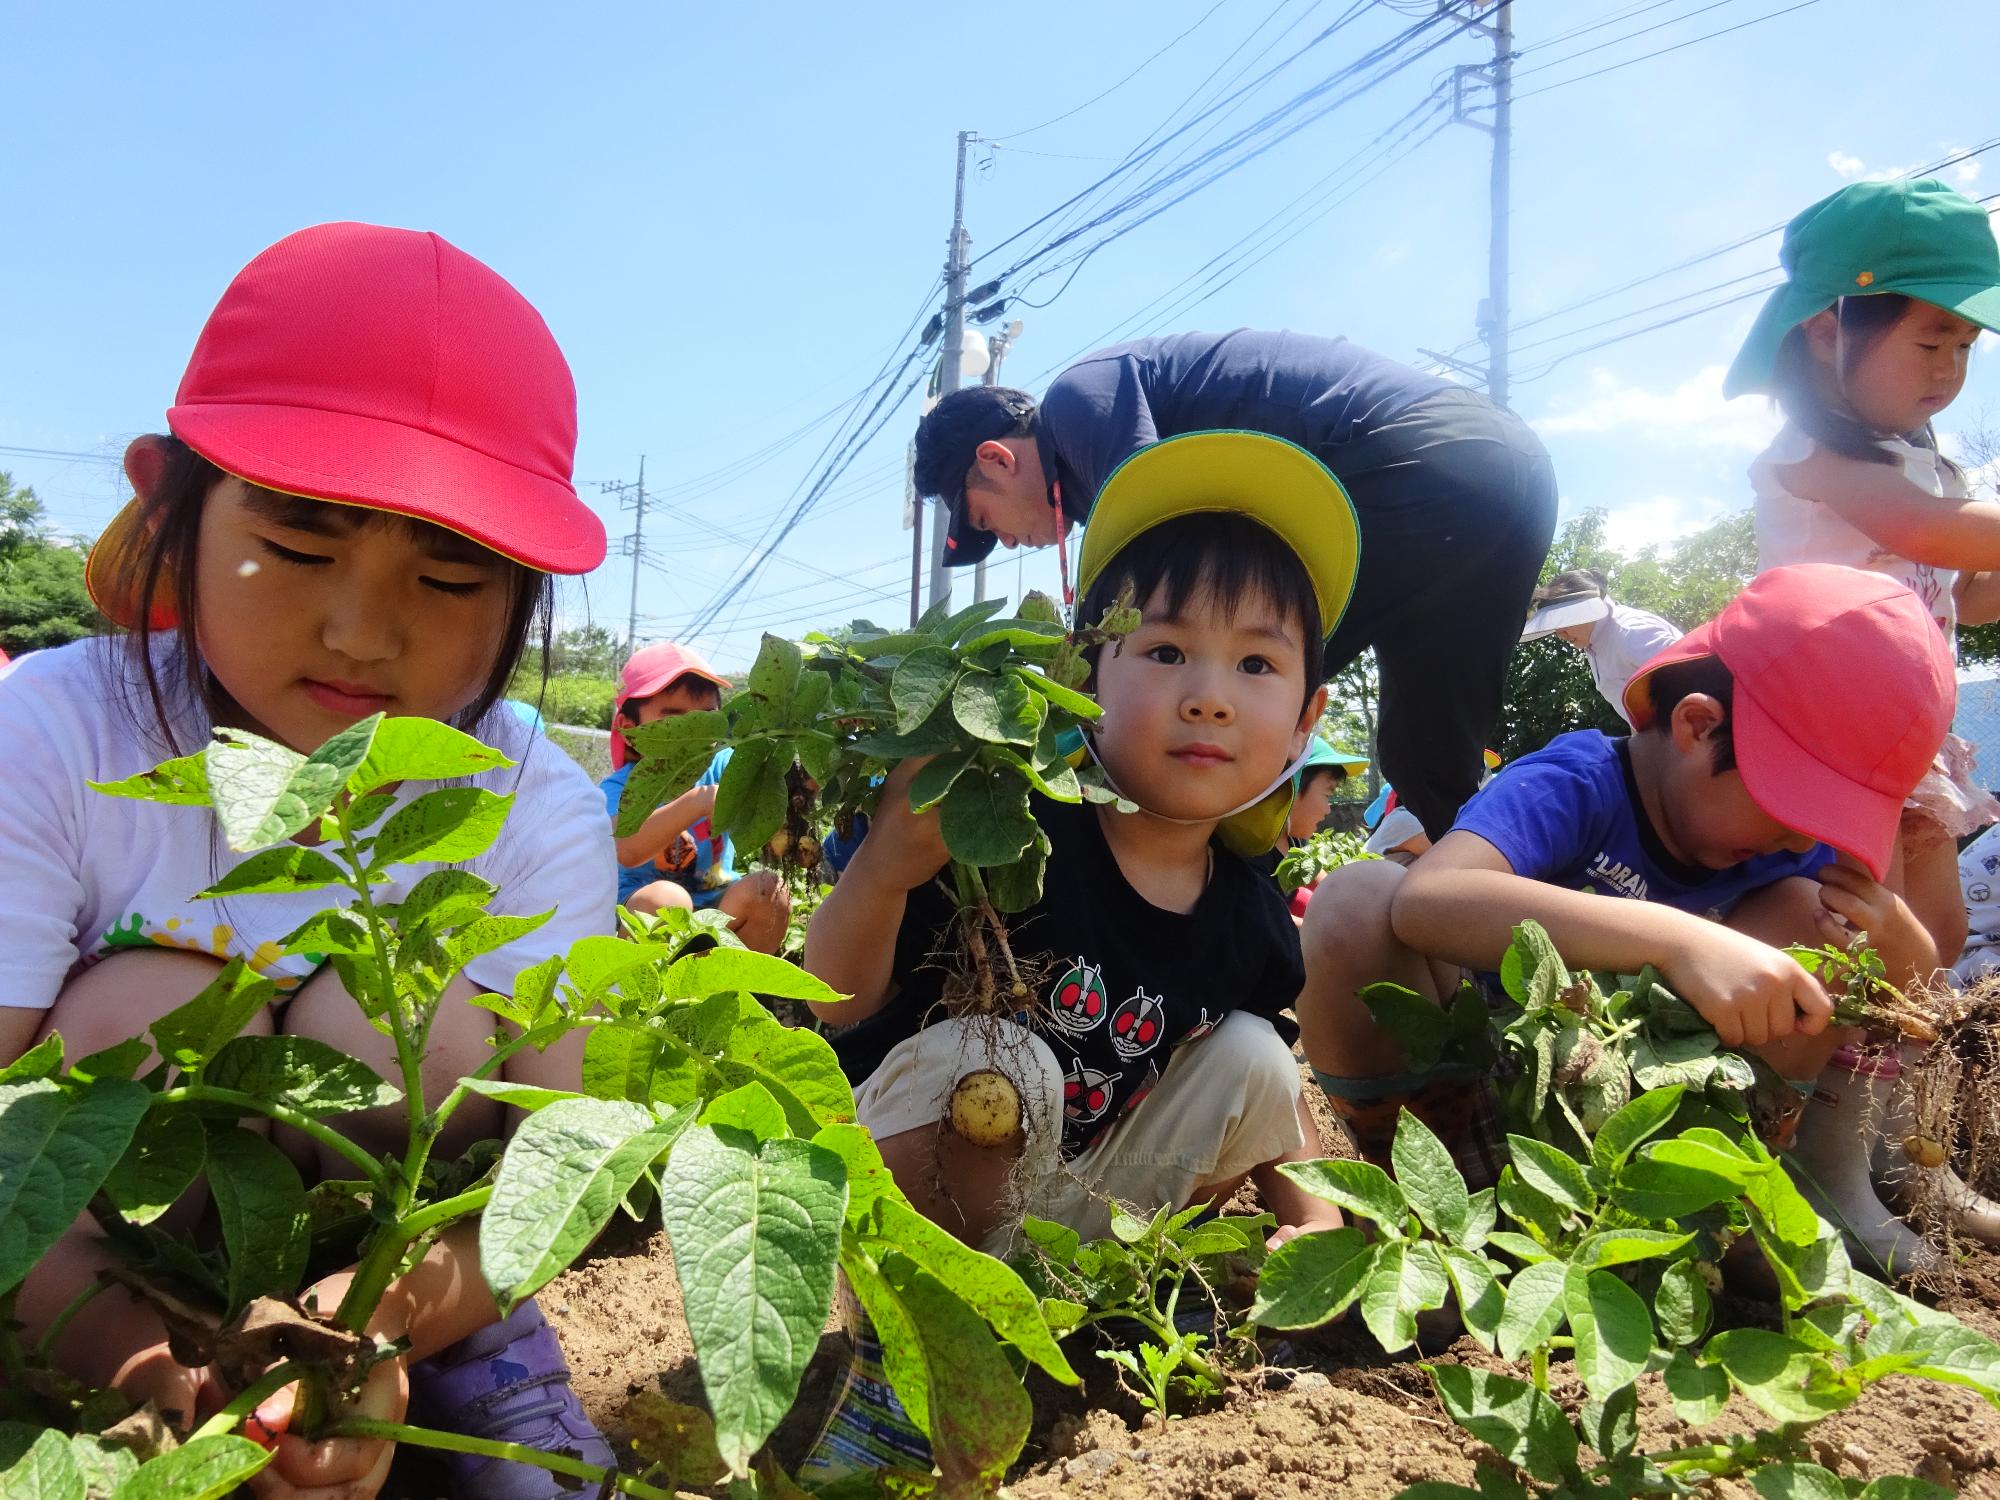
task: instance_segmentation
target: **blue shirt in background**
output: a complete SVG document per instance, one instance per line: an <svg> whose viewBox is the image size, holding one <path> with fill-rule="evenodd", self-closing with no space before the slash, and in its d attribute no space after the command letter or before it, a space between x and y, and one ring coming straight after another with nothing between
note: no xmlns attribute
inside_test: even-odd
<svg viewBox="0 0 2000 1500"><path fill-rule="evenodd" d="M1473 832L1496 847L1518 875L1567 888L1656 902L1699 915L1721 917L1743 896L1790 875L1812 876L1838 856L1822 843L1802 854L1785 852L1761 856L1719 871L1683 864L1668 852L1645 815L1625 741L1591 730L1560 735L1541 750L1511 763L1462 809L1452 830Z"/></svg>
<svg viewBox="0 0 2000 1500"><path fill-rule="evenodd" d="M621 904L646 885L658 879L670 879L688 890L697 909L711 907L720 899L723 887L737 878L732 840L715 833L709 818L703 817L689 827L686 840L678 840L658 857L633 867L619 866L618 899ZM633 764L628 762L600 783L609 815L615 822ZM730 747L718 751L695 786L717 786L733 752Z"/></svg>

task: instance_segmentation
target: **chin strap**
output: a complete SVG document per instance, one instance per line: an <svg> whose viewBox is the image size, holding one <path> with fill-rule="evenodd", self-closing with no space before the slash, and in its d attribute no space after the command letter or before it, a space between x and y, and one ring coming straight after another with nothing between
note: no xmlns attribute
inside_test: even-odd
<svg viewBox="0 0 2000 1500"><path fill-rule="evenodd" d="M1172 817L1141 807L1151 816L1168 823L1185 826L1214 822L1218 823L1257 806L1297 774L1310 752L1311 742L1309 738L1306 746L1283 772L1259 793L1234 807L1213 817L1193 818ZM1092 761L1103 772L1106 786L1124 800L1136 803L1136 799L1132 798L1117 786L1108 768L1096 752L1092 736L1086 733L1083 737L1086 750Z"/></svg>

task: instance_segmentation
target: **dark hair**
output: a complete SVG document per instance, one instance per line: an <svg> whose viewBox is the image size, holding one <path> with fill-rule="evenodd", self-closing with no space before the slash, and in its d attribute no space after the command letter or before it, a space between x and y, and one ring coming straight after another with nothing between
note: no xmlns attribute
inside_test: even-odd
<svg viewBox="0 0 2000 1500"><path fill-rule="evenodd" d="M634 696L620 701L617 706L617 714L635 726L638 722L638 706L652 698L670 691L684 683L690 683L695 689L706 689L708 697L719 706L722 690L713 682L694 673L684 672L653 693Z"/></svg>
<svg viewBox="0 0 2000 1500"><path fill-rule="evenodd" d="M1772 389L1785 416L1810 436L1842 456L1859 461L1895 465L1896 458L1880 446L1882 438L1904 434L1885 434L1869 427L1829 402L1824 373L1812 356L1803 325L1792 328L1782 342L1773 367ZM1841 331L1841 368L1833 372L1837 380L1844 380L1851 364L1871 351L1907 311L1911 299L1897 292L1842 297L1832 307Z"/></svg>
<svg viewBox="0 0 2000 1500"><path fill-rule="evenodd" d="M1301 774L1299 788L1301 794L1311 787L1316 778L1324 776L1337 784L1347 779L1349 774L1345 766L1321 764L1312 767Z"/></svg>
<svg viewBox="0 0 2000 1500"><path fill-rule="evenodd" d="M1323 680L1320 663L1324 643L1318 603L1307 569L1291 546L1268 527L1241 513L1201 512L1168 520L1142 533L1115 556L1084 595L1076 617L1080 626L1094 625L1128 586L1142 610L1163 588L1168 613L1178 614L1197 596L1215 601L1226 619L1233 619L1240 602L1252 597L1270 602L1286 622L1296 624L1301 631L1307 700Z"/></svg>
<svg viewBox="0 0 2000 1500"><path fill-rule="evenodd" d="M996 386L972 386L944 395L920 422L914 441L912 481L919 496L955 499L961 490L979 443L1005 437L1024 436L1034 430L1036 406L1032 397L1019 389Z"/></svg>
<svg viewBox="0 0 2000 1500"><path fill-rule="evenodd" d="M1534 590L1531 596L1528 613L1532 615L1539 609L1558 602L1567 602L1593 597L1608 598L1607 578L1602 569L1578 569L1558 572Z"/></svg>
<svg viewBox="0 0 2000 1500"><path fill-rule="evenodd" d="M1733 744L1733 675L1719 657L1709 655L1676 662L1653 670L1645 680L1657 727L1664 730L1677 706L1690 695L1706 695L1720 702L1725 716L1710 737L1713 773L1719 775L1737 767Z"/></svg>
<svg viewBox="0 0 2000 1500"><path fill-rule="evenodd" d="M196 638L196 553L204 508L214 485L230 475L175 437L156 438L168 458L153 494L141 498L151 522L144 541L123 560L120 572L105 581L111 596L132 601L133 626L126 632L131 665L149 700L154 727L167 747L177 754L200 748L180 746L174 734L172 698L199 705L214 723L228 712L228 699L201 659ZM451 721L469 730L503 698L532 636L539 640L544 664L543 689L552 642L553 579L549 575L502 558L510 602L494 664L478 696ZM157 603L170 601L175 617L177 683L163 681L155 655L151 618ZM376 523L401 526L416 534L430 523L376 511ZM146 730L136 704L127 704L137 728Z"/></svg>

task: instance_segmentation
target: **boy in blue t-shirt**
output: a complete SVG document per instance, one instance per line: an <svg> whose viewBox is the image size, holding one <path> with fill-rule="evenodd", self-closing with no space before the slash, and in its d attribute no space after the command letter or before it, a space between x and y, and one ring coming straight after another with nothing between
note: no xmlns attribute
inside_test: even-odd
<svg viewBox="0 0 2000 1500"><path fill-rule="evenodd" d="M1393 980L1440 1002L1456 990L1463 970L1496 971L1517 922L1539 921L1571 966L1632 974L1648 963L1734 1047L1748 1047L1789 1080L1813 1080L1843 1036L1827 1028L1832 1004L1818 982L1782 951L1782 944L1841 942L1864 930L1896 980L1935 970L1936 948L1892 886L1901 807L1944 741L1955 697L1951 656L1921 602L1894 579L1849 568L1806 564L1764 573L1718 616L1651 660L1625 689L1633 736L1570 733L1508 767L1462 810L1452 831L1408 870L1375 861L1345 866L1321 885L1302 931L1308 978L1299 1009L1303 1045L1325 1091L1364 1154L1385 1161L1398 1107L1407 1105L1447 1136L1466 1136L1481 1090L1469 1078L1406 1074L1400 1046L1376 1025L1356 992L1374 981ZM1864 1164L1860 1177L1832 1161L1821 1182L1849 1227L1873 1250L1914 1249L1872 1196L1861 1151L1828 1152ZM1807 1124L1798 1153L1836 1144Z"/></svg>
<svg viewBox="0 0 2000 1500"><path fill-rule="evenodd" d="M634 833L616 841L620 904L637 913L652 914L666 907L719 910L732 919L737 936L750 948L775 954L783 944L790 913L789 891L776 872L760 871L738 878L733 843L710 824L718 784L733 752L724 747L689 791L654 811ZM697 653L673 643L660 643L637 650L623 667L610 747L614 771L601 784L610 818L616 821L632 765L623 729L690 712L715 709L728 685Z"/></svg>

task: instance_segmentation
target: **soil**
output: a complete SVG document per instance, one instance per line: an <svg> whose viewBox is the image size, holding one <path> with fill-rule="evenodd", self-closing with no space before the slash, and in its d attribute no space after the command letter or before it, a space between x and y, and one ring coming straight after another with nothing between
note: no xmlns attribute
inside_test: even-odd
<svg viewBox="0 0 2000 1500"><path fill-rule="evenodd" d="M1083 1394L1036 1384L1036 1426L1007 1488L1019 1500L1083 1496L1114 1500L1252 1500L1288 1496L1339 1496L1343 1500L1384 1500L1422 1479L1473 1484L1476 1464L1493 1456L1445 1418L1415 1355L1385 1356L1351 1320L1279 1348L1285 1367L1246 1375L1230 1395L1162 1427L1139 1420L1142 1414L1093 1368ZM591 1415L617 1439L625 1402L645 1389L697 1406L703 1401L665 1235L628 1224L543 1292L541 1303L560 1335L578 1392ZM1815 1461L1845 1476L1914 1475L1968 1496L2000 1497L2000 1413L1964 1389L1894 1379L1873 1388L1854 1408L1812 1430ZM792 1415L773 1441L774 1454L789 1468L810 1444L845 1362L846 1336L829 1324ZM1655 1376L1642 1383L1642 1443L1667 1447L1769 1424L1749 1410L1729 1409L1711 1428L1691 1432L1674 1417ZM1981 1251L1965 1266L1964 1293L1941 1304L1990 1337L2000 1337L2000 1256ZM1775 1308L1738 1300L1719 1310L1728 1323L1775 1325ZM1495 1369L1508 1368L1463 1337L1435 1358ZM1581 1388L1560 1364L1552 1372L1553 1394L1571 1412L1581 1403ZM1756 1500L1749 1487L1724 1481L1711 1492L1728 1500ZM1340 1139L1329 1118L1320 1120L1326 1139Z"/></svg>

